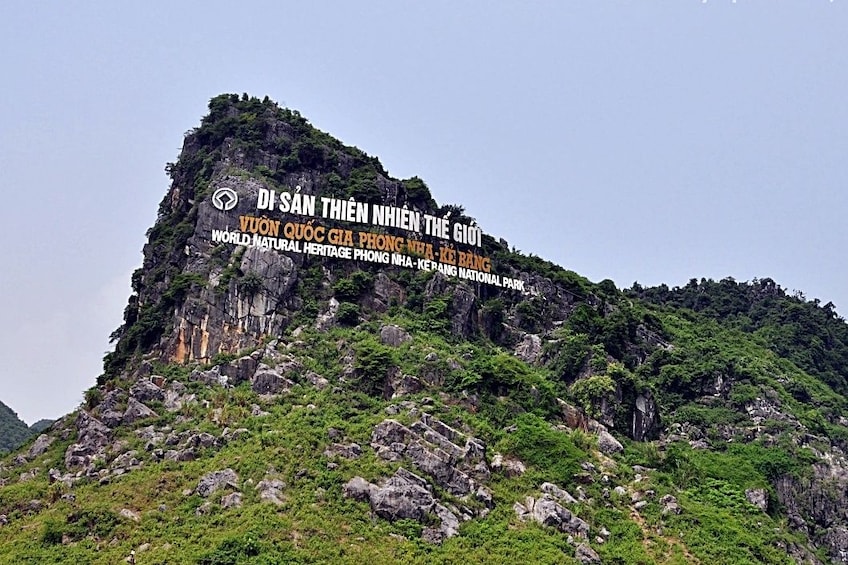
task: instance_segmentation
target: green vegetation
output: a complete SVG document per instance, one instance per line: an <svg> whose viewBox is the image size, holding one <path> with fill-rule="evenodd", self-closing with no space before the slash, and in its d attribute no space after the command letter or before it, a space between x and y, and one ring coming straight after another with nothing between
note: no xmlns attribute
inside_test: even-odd
<svg viewBox="0 0 848 565"><path fill-rule="evenodd" d="M18 418L17 414L0 401L0 454L14 449L21 445L32 435L33 431L22 421Z"/></svg>

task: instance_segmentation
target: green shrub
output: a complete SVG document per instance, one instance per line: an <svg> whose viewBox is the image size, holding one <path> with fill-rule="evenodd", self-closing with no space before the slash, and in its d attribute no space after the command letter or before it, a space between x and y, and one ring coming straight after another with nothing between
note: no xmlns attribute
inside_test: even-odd
<svg viewBox="0 0 848 565"><path fill-rule="evenodd" d="M337 321L341 324L351 326L355 325L359 322L360 309L358 305L350 302L342 302L339 306L336 317Z"/></svg>
<svg viewBox="0 0 848 565"><path fill-rule="evenodd" d="M369 334L362 338L354 345L355 361L354 365L357 375L357 388L362 391L371 394L381 393L389 368L395 365L393 357L393 350L382 344Z"/></svg>
<svg viewBox="0 0 848 565"><path fill-rule="evenodd" d="M522 461L540 471L547 481L565 483L571 480L574 474L580 472L580 463L588 458L587 454L578 448L567 433L554 429L542 418L530 413L518 415L515 421L515 431L507 435L498 448L514 455Z"/></svg>

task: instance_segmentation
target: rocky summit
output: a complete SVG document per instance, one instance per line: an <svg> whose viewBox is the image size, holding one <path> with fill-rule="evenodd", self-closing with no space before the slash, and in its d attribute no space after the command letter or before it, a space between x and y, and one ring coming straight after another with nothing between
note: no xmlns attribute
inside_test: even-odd
<svg viewBox="0 0 848 565"><path fill-rule="evenodd" d="M213 98L199 127L187 132L179 159L165 168L172 181L144 247L143 265L132 275L132 293L101 373L78 409L0 460L0 563L257 563L730 563L848 563L848 326L832 305L788 293L770 278L748 281L693 279L686 286L618 289L610 280L595 283L485 233L460 204L438 204L422 179L392 179L378 160L315 129L298 113L266 99L227 94Z"/></svg>

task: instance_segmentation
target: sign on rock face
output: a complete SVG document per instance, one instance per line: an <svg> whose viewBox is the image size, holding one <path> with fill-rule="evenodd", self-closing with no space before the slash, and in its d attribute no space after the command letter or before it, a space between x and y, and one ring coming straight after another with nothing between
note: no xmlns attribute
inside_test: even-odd
<svg viewBox="0 0 848 565"><path fill-rule="evenodd" d="M437 270L446 275L503 288L524 291L524 281L493 273L491 259L482 254L482 230L473 223L451 222L449 216L439 217L402 207L369 203L301 193L299 185L294 191L260 188L256 197L255 212L236 213L237 204L246 197L229 186L216 189L211 198L212 205L220 211L232 213L223 229L211 229L211 243L262 247L279 251L356 261L362 261L420 270Z"/></svg>

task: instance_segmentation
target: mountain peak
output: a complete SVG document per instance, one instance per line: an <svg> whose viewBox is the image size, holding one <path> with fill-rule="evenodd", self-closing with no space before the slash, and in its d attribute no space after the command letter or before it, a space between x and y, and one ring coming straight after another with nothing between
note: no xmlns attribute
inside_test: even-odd
<svg viewBox="0 0 848 565"><path fill-rule="evenodd" d="M173 179L148 238L114 349L82 406L0 464L0 544L9 562L116 562L130 558L143 562L215 563L330 562L651 563L655 562L808 563L841 562L848 539L848 428L845 377L848 364L848 327L831 306L788 295L773 281L693 280L686 287L617 289L611 281L595 283L531 254L525 256L483 231L460 204L438 205L421 179L393 180L377 160L313 128L303 117L268 100L228 94L213 98L199 127L187 133L179 160L165 167Z"/></svg>
<svg viewBox="0 0 848 565"><path fill-rule="evenodd" d="M178 161L166 167L173 181L144 249L144 266L133 275L133 294L126 309L124 325L115 332L116 348L105 360L106 375L115 375L134 354L156 354L161 361L208 361L216 355L257 346L266 336L278 335L304 314L304 304L326 310L327 293L301 275L320 264L334 267L324 284L336 284L340 275L362 272L434 271L461 280L476 299L503 293L525 295L532 292L527 276L494 256L507 252L505 246L484 233L460 205L437 206L421 178L401 180L390 178L378 160L317 130L299 114L268 101L234 94L214 97L200 127L188 132ZM388 309L390 296L383 294L367 305L381 311ZM456 321L469 332L479 331L474 320Z"/></svg>

